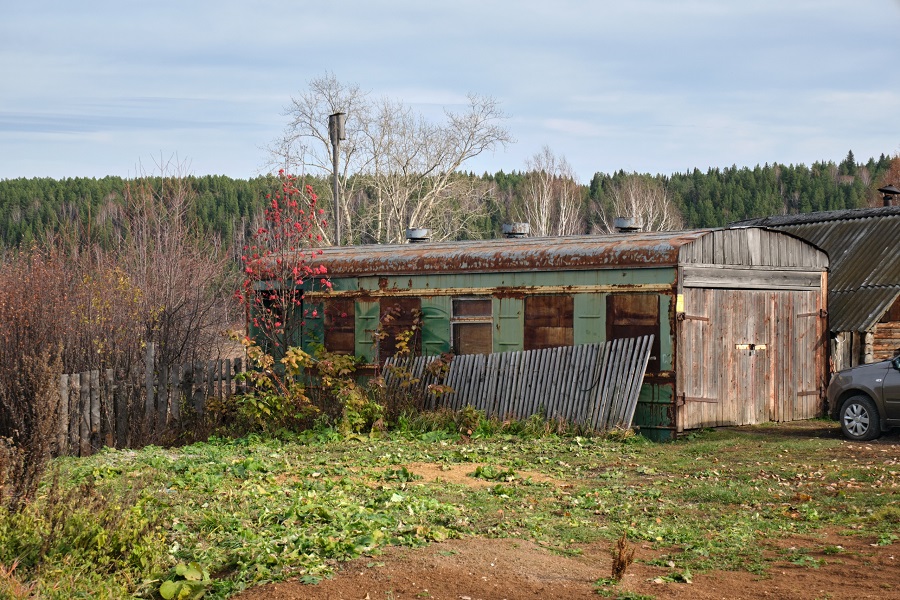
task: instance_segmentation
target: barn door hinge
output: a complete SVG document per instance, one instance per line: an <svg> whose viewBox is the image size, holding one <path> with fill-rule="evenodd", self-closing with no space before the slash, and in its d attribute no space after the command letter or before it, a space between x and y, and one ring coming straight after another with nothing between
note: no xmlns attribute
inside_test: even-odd
<svg viewBox="0 0 900 600"><path fill-rule="evenodd" d="M708 322L711 320L707 317L701 316L688 315L684 313L678 313L677 318L679 321L690 320Z"/></svg>
<svg viewBox="0 0 900 600"><path fill-rule="evenodd" d="M810 317L827 318L828 314L827 310L823 309L819 309L819 310L815 312L805 313L801 313L796 316L800 317Z"/></svg>
<svg viewBox="0 0 900 600"><path fill-rule="evenodd" d="M715 403L719 402L718 398L696 397L692 396L688 396L683 392L676 394L676 406L682 406L689 402Z"/></svg>

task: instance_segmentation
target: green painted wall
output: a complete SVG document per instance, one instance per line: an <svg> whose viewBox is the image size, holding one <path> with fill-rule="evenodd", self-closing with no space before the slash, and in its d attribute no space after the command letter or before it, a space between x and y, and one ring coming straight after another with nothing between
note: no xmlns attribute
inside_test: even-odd
<svg viewBox="0 0 900 600"><path fill-rule="evenodd" d="M332 279L335 291L358 290L375 291L381 289L379 284L382 279L386 281L388 289L406 289L437 290L446 289L549 286L612 285L675 284L676 270L670 267L659 268L617 269L574 271L543 271L533 272L440 274L387 277L372 276L355 278Z"/></svg>

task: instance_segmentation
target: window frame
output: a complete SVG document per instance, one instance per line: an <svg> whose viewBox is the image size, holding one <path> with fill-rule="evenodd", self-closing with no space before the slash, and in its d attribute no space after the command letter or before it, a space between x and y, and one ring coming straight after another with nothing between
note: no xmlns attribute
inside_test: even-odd
<svg viewBox="0 0 900 600"><path fill-rule="evenodd" d="M493 352L493 344L494 340L493 327L493 301L492 297L488 296L466 295L468 296L454 296L451 298L450 323L450 346L455 355L458 349L457 342L457 325L472 325L485 324L489 326L490 334L490 347L486 352L477 354L489 354ZM473 315L457 315L457 301L486 302L489 308L487 314Z"/></svg>

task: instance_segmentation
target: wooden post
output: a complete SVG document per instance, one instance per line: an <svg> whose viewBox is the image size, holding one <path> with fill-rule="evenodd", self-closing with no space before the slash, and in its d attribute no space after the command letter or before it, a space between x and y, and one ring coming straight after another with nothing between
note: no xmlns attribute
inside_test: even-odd
<svg viewBox="0 0 900 600"><path fill-rule="evenodd" d="M192 401L194 409L197 414L203 414L204 406L203 395L205 392L205 371L201 362L193 365L193 396Z"/></svg>
<svg viewBox="0 0 900 600"><path fill-rule="evenodd" d="M180 374L183 368L178 365L174 365L170 375L170 380L169 389L170 387L169 397L171 404L171 412L172 422L177 424L180 423L180 409L183 396L180 389L181 379Z"/></svg>
<svg viewBox="0 0 900 600"><path fill-rule="evenodd" d="M243 362L241 357L236 357L234 363L234 371L235 375L239 374L243 372ZM240 394L246 393L246 381L241 381L236 384L235 389L235 393Z"/></svg>
<svg viewBox="0 0 900 600"><path fill-rule="evenodd" d="M116 447L121 448L127 448L129 439L128 399L130 386L123 382L114 387L113 398L114 398L115 410Z"/></svg>
<svg viewBox="0 0 900 600"><path fill-rule="evenodd" d="M113 369L106 369L104 375L104 380L103 393L101 398L102 402L102 416L101 431L104 444L109 447L116 447L114 412L114 392L115 386Z"/></svg>
<svg viewBox="0 0 900 600"><path fill-rule="evenodd" d="M79 412L80 416L79 429L79 456L87 456L91 454L90 433L90 372L83 372L80 377L79 402Z"/></svg>
<svg viewBox="0 0 900 600"><path fill-rule="evenodd" d="M69 376L66 374L61 374L59 385L60 398L58 414L57 455L60 456L67 454L68 450L69 416Z"/></svg>
<svg viewBox="0 0 900 600"><path fill-rule="evenodd" d="M223 381L224 395L223 400L231 398L232 394L232 364L230 359L225 359L223 371L224 371L224 383Z"/></svg>
<svg viewBox="0 0 900 600"><path fill-rule="evenodd" d="M155 404L154 383L155 345L153 342L148 342L146 346L145 355L145 407L144 414L148 427L152 427L152 418L154 411Z"/></svg>
<svg viewBox="0 0 900 600"><path fill-rule="evenodd" d="M101 412L100 399L100 374L99 370L92 370L90 373L90 420L91 442L92 452L99 448L101 444L100 432L101 426L100 418Z"/></svg>
<svg viewBox="0 0 900 600"><path fill-rule="evenodd" d="M207 361L207 380L206 393L204 399L204 410L206 401L210 398L215 397L216 381L215 382L216 369L216 365L215 361Z"/></svg>
<svg viewBox="0 0 900 600"><path fill-rule="evenodd" d="M67 426L69 439L68 445L70 453L77 454L79 450L80 442L79 426L80 422L80 374L76 373L69 376L70 383L67 395L69 402L69 421Z"/></svg>
<svg viewBox="0 0 900 600"><path fill-rule="evenodd" d="M159 373L159 377L157 386L158 410L157 420L159 432L163 432L166 428L168 407L168 369L165 365L161 365Z"/></svg>

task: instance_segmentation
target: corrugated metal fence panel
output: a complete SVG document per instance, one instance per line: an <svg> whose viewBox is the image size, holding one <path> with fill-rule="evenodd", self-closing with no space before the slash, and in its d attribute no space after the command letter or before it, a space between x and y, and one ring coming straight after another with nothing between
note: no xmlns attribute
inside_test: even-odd
<svg viewBox="0 0 900 600"><path fill-rule="evenodd" d="M456 411L470 405L492 417L523 419L538 413L549 419L559 419L602 431L617 427L630 428L652 347L653 335L637 338L613 340L609 342L527 351L454 356L443 384L453 389L452 393L432 398L424 404L426 408L445 407ZM411 358L390 358L386 363L386 383L389 387L401 384L395 372L404 371L419 381L417 385L423 391L437 380L424 369L433 357Z"/></svg>

